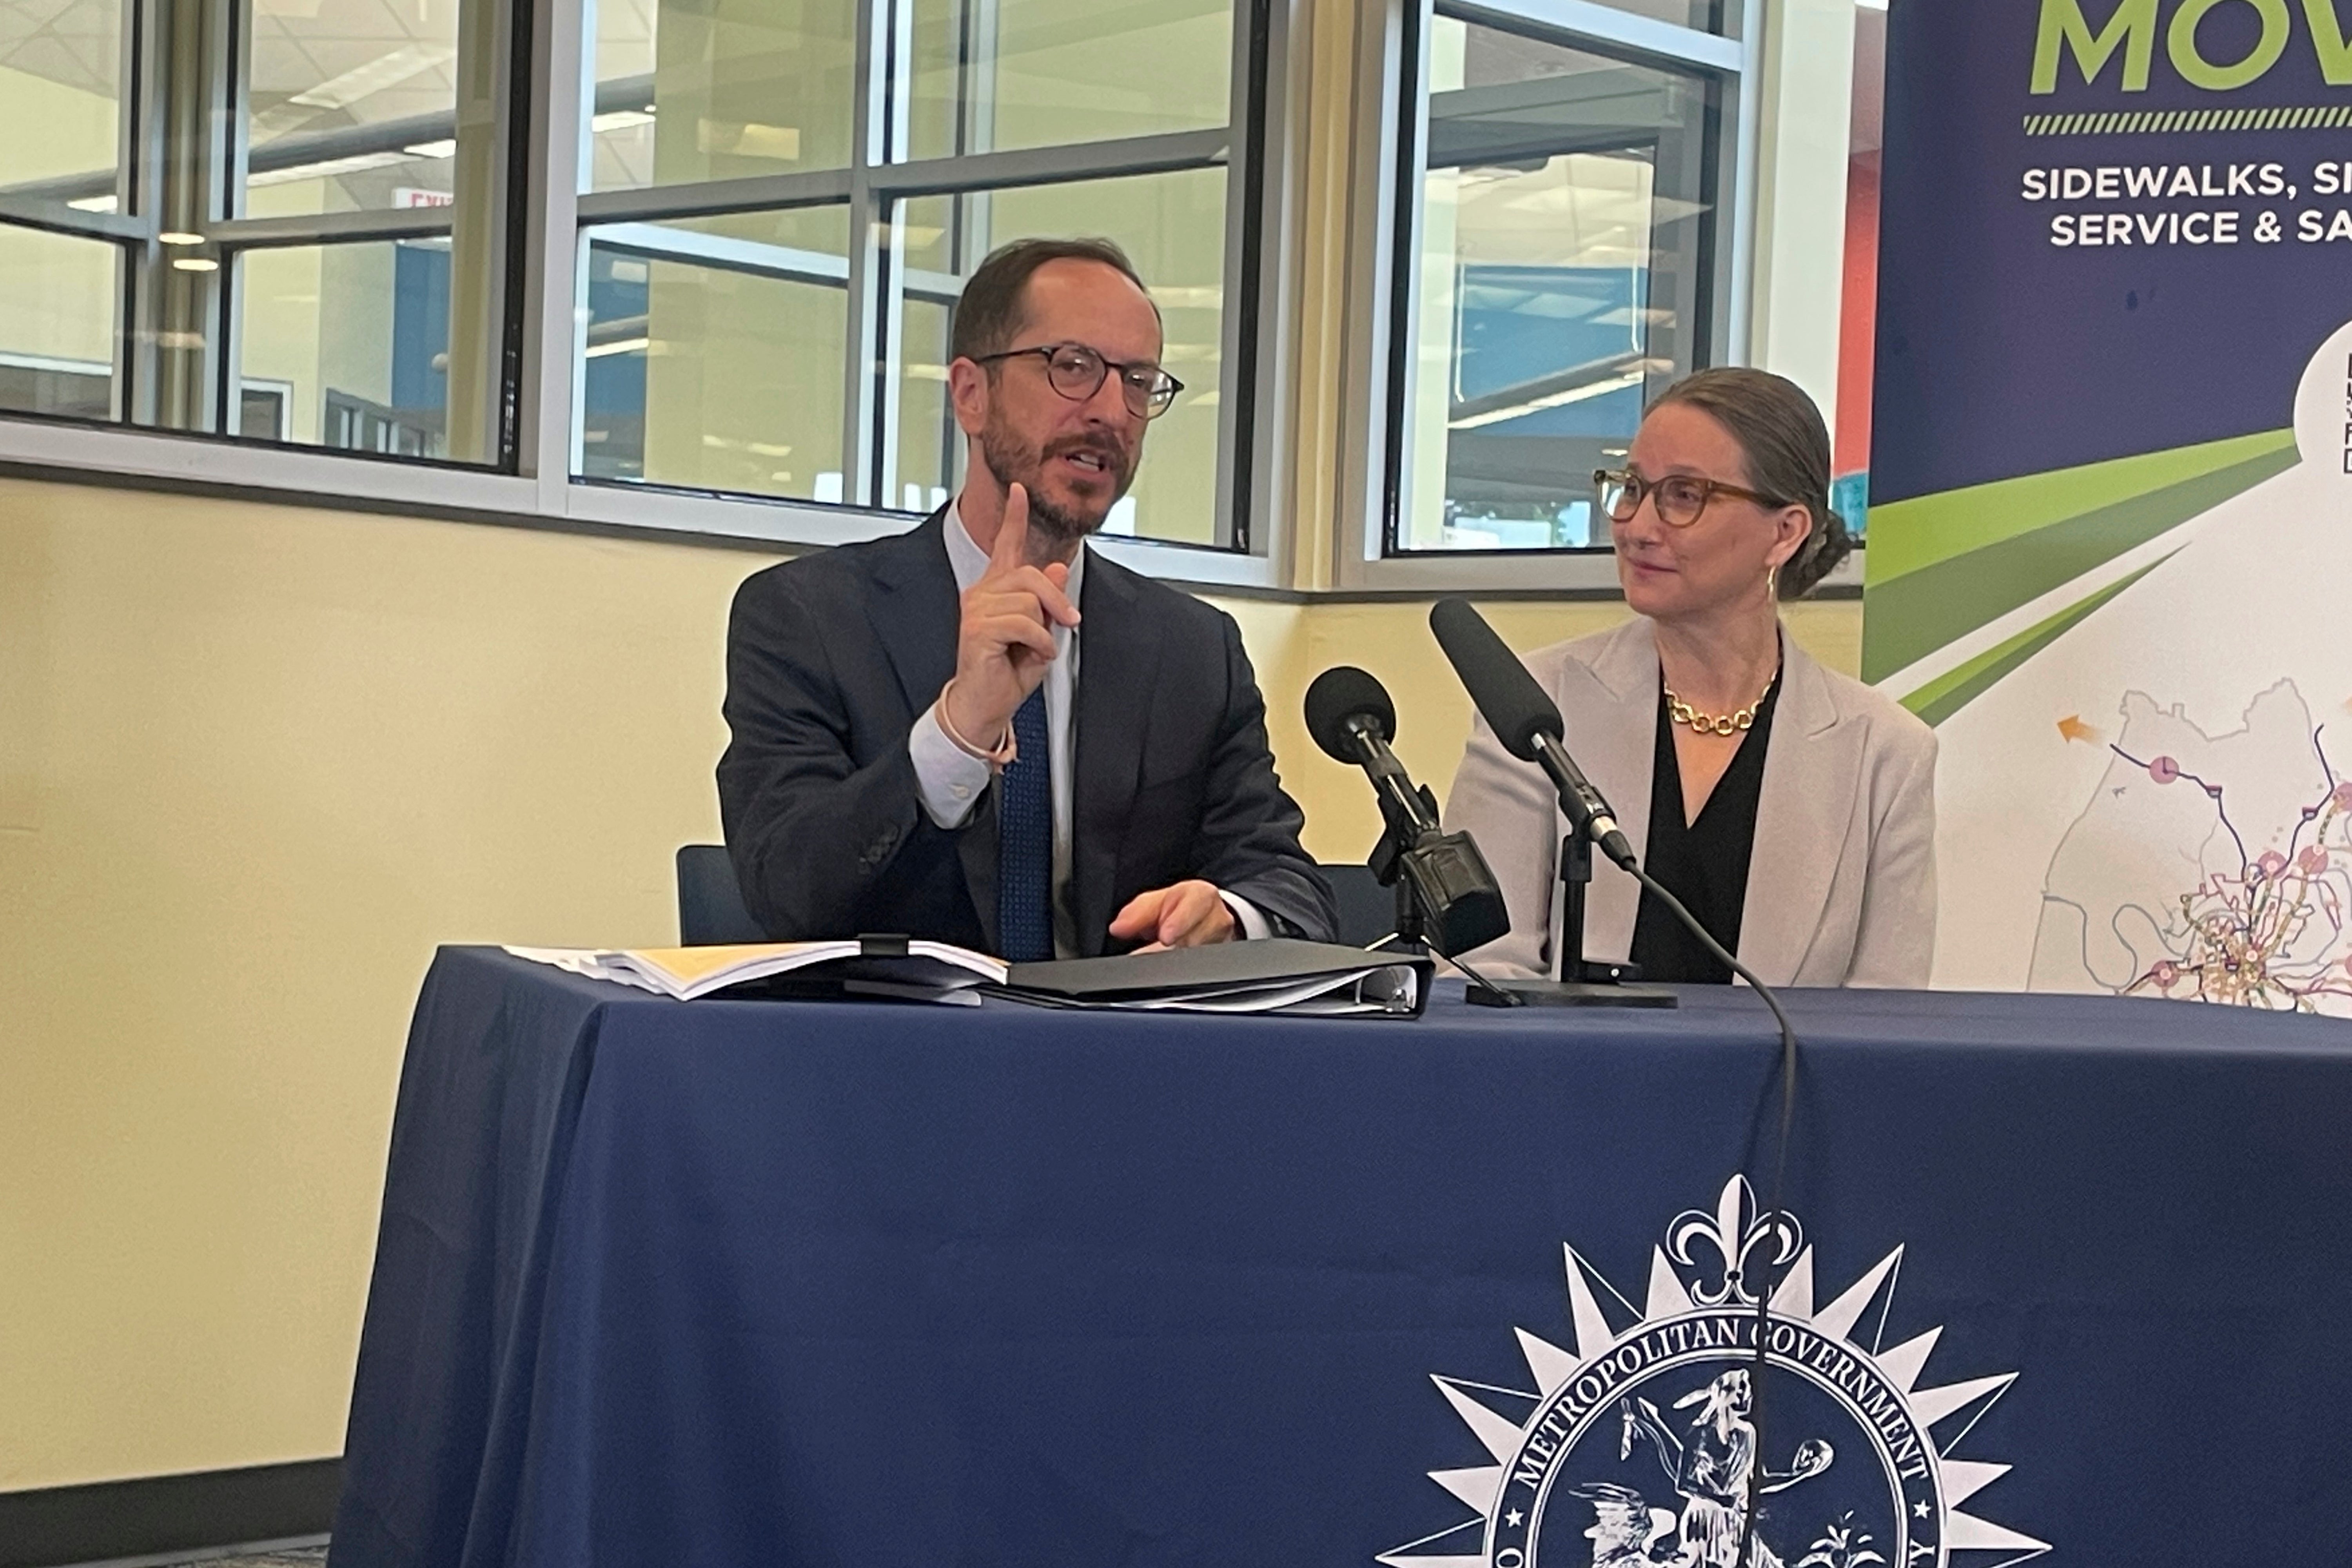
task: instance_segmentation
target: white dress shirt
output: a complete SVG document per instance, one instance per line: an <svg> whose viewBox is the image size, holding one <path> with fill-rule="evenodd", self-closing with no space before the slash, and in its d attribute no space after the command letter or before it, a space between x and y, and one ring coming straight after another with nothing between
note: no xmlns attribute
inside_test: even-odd
<svg viewBox="0 0 2352 1568"><path fill-rule="evenodd" d="M1054 626L1056 657L1048 666L1043 684L1049 737L1053 830L1054 940L1057 958L1078 956L1071 893L1075 786L1075 690L1082 649L1076 627ZM954 830L965 821L992 780L990 764L958 747L941 729L937 700L914 723L908 746L922 805L932 821L943 829ZM944 539L959 596L987 573L991 557L973 539L961 520L959 502L950 502L945 518ZM1220 889L1245 937L1261 938L1272 933L1267 917L1246 900ZM1071 563L1066 594L1079 609L1087 554L1082 547Z"/></svg>

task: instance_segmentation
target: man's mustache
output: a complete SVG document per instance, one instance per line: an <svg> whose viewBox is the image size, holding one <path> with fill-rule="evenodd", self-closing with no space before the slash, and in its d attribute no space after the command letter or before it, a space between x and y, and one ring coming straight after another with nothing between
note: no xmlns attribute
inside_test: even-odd
<svg viewBox="0 0 2352 1568"><path fill-rule="evenodd" d="M1125 446L1112 437L1103 435L1084 435L1063 438L1048 444L1040 453L1042 461L1083 451L1091 452L1102 458L1122 476L1129 470L1130 459Z"/></svg>

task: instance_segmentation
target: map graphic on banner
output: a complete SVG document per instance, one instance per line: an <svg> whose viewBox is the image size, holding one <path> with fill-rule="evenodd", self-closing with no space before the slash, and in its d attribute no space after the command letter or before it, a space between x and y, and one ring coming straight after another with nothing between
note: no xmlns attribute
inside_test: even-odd
<svg viewBox="0 0 2352 1568"><path fill-rule="evenodd" d="M1959 8L1898 0L1892 8L1864 673L1938 728L1939 986L2090 991L2352 1013L2352 26L2347 0L1990 0Z"/></svg>
<svg viewBox="0 0 2352 1568"><path fill-rule="evenodd" d="M2240 731L2216 739L2199 729L2178 706L2162 710L2143 692L2126 694L2122 739L2087 807L2062 840L2044 881L2030 988L2116 992L2337 1010L2352 993L2352 782L2338 781L2322 746L2323 731L2291 679L2256 697Z"/></svg>

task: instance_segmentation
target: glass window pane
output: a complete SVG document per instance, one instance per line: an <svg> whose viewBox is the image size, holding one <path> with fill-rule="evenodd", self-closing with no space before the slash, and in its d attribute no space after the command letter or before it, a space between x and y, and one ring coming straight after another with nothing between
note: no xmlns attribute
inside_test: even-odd
<svg viewBox="0 0 2352 1568"><path fill-rule="evenodd" d="M113 416L113 345L121 252L112 244L0 225L0 410L106 419Z"/></svg>
<svg viewBox="0 0 2352 1568"><path fill-rule="evenodd" d="M272 216L452 205L460 174L487 181L494 170L496 125L493 112L458 113L461 84L491 81L495 72L468 69L464 56L495 51L496 4L491 0L250 0L246 12L248 163L242 206L244 216Z"/></svg>
<svg viewBox="0 0 2352 1568"><path fill-rule="evenodd" d="M949 402L946 365L951 322L951 300L940 298L942 290L917 289L932 279L911 279L898 317L897 396L898 464L894 480L898 491L887 502L908 511L927 512L942 504L961 484L964 443Z"/></svg>
<svg viewBox="0 0 2352 1568"><path fill-rule="evenodd" d="M583 184L587 189L639 188L654 184L655 99L654 94L655 41L658 13L657 0L597 0L593 6L595 94L586 110L591 118L591 167L583 171Z"/></svg>
<svg viewBox="0 0 2352 1568"><path fill-rule="evenodd" d="M1433 30L1427 171L1423 181L1417 318L1401 339L1413 358L1396 548L1475 550L1606 547L1608 529L1593 520L1589 474L1622 456L1647 396L1701 361L1711 244L1705 146L1715 115L1703 81L1441 18Z"/></svg>
<svg viewBox="0 0 2352 1568"><path fill-rule="evenodd" d="M247 252L237 259L241 331L236 344L238 376L226 417L239 435L356 451L440 458L447 450L450 249L446 238L274 248Z"/></svg>
<svg viewBox="0 0 2352 1568"><path fill-rule="evenodd" d="M850 162L855 98L855 0L599 0L590 189L604 190L839 169Z"/></svg>
<svg viewBox="0 0 2352 1568"><path fill-rule="evenodd" d="M845 208L828 207L591 229L589 311L580 429L583 477L834 501L842 500L848 223Z"/></svg>
<svg viewBox="0 0 2352 1568"><path fill-rule="evenodd" d="M946 310L935 301L996 244L1028 236L1101 236L1124 247L1159 305L1164 327L1163 363L1186 386L1169 411L1151 422L1133 489L1112 510L1105 531L1197 544L1216 543L1226 176L1221 168L1169 174L917 199L899 204L895 234L909 298L898 312L897 383L901 419L896 494L900 500L953 487L961 471L961 441L944 404Z"/></svg>
<svg viewBox="0 0 2352 1568"><path fill-rule="evenodd" d="M1101 0L912 0L913 29L906 157L923 158L1070 143L1224 126L1229 120L1234 0L1160 0L1151 5L1108 5Z"/></svg>
<svg viewBox="0 0 2352 1568"><path fill-rule="evenodd" d="M1718 0L1601 0L1612 9L1704 31L1723 33L1732 7Z"/></svg>
<svg viewBox="0 0 2352 1568"><path fill-rule="evenodd" d="M1608 8L1696 30L1721 34L1737 26L1739 7L1727 0L1598 0ZM1517 9L1506 0L1502 9ZM1872 0L1857 0L1857 4L1869 5ZM1437 9L1442 16L1446 8L1443 4Z"/></svg>
<svg viewBox="0 0 2352 1568"><path fill-rule="evenodd" d="M118 153L123 0L20 0L0 5L0 187L36 186L34 194L85 204L93 210L113 211Z"/></svg>

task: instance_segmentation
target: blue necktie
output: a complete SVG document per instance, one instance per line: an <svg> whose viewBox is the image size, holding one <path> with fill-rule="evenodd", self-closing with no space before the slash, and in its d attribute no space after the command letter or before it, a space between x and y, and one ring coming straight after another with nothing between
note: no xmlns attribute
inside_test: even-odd
<svg viewBox="0 0 2352 1568"><path fill-rule="evenodd" d="M1043 686L1027 697L1013 719L1018 758L1002 775L1000 803L999 918L1001 955L1012 962L1048 961L1055 957L1051 898L1053 865L1053 817L1050 740Z"/></svg>

